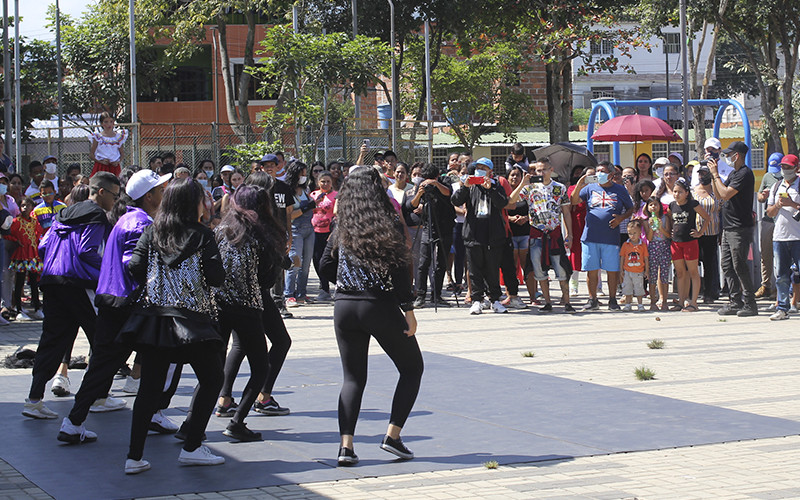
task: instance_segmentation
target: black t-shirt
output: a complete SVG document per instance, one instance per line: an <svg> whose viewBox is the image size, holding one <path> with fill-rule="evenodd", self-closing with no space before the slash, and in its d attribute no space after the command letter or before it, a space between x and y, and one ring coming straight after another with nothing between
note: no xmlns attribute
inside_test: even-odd
<svg viewBox="0 0 800 500"><path fill-rule="evenodd" d="M511 230L512 236L528 236L530 233L530 225L527 221L525 224L517 224L509 222ZM524 199L516 203L515 208L507 210L508 216L515 216L519 215L524 216L528 216L528 204Z"/></svg>
<svg viewBox="0 0 800 500"><path fill-rule="evenodd" d="M287 206L294 204L294 192L289 185L282 181L276 179L273 189L273 193L278 210L276 217L283 228L286 228L286 215L285 215Z"/></svg>
<svg viewBox="0 0 800 500"><path fill-rule="evenodd" d="M695 209L700 203L693 199L687 201L685 205L680 205L675 201L670 203L669 208L672 216L673 226L673 241L678 242L687 242L695 240L691 235L691 230L697 229L696 224L697 215Z"/></svg>
<svg viewBox="0 0 800 500"><path fill-rule="evenodd" d="M752 212L755 180L753 172L746 165L732 172L724 184L737 190L737 194L727 201L722 206L721 213L722 229L735 229L747 227L752 227L754 223Z"/></svg>

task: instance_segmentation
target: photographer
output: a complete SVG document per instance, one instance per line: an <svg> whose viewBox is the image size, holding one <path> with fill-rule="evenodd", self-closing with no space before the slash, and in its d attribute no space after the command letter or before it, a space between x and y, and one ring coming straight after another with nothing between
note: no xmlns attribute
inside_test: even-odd
<svg viewBox="0 0 800 500"><path fill-rule="evenodd" d="M447 257L452 241L453 228L455 224L455 209L450 202L451 190L449 186L440 181L438 168L431 164L425 164L420 172L423 179L416 187L413 197L408 197L406 209L412 211L422 205L419 262L417 269L417 297L415 303L415 308L422 308L425 304L427 289L427 279L430 266L435 266L432 288L432 302L438 306L448 307L449 303L442 299L441 294L447 263Z"/></svg>
<svg viewBox="0 0 800 500"><path fill-rule="evenodd" d="M770 189L767 205L766 214L774 219L773 247L774 251L774 270L776 278L778 304L775 312L770 316L770 320L783 320L788 319L792 272L790 267L794 264L800 266L800 182L797 171L798 159L796 155L789 154L783 157L780 162L783 179Z"/></svg>

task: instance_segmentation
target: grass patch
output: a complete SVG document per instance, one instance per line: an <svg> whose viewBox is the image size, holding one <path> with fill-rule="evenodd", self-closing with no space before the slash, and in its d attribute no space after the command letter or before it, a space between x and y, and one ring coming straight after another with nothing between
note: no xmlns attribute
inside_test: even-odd
<svg viewBox="0 0 800 500"><path fill-rule="evenodd" d="M717 320L719 321L717 322L727 322L727 319L723 318L721 318Z"/></svg>
<svg viewBox="0 0 800 500"><path fill-rule="evenodd" d="M663 349L665 345L664 341L660 339L654 339L647 343L647 347L650 349Z"/></svg>
<svg viewBox="0 0 800 500"><path fill-rule="evenodd" d="M643 366L639 367L634 370L635 375L638 380L643 381L655 379L655 372L649 368L643 365Z"/></svg>
<svg viewBox="0 0 800 500"><path fill-rule="evenodd" d="M531 351L526 351L521 353L523 357L528 358L533 358L535 355L535 353Z"/></svg>
<svg viewBox="0 0 800 500"><path fill-rule="evenodd" d="M497 469L499 466L498 462L493 460L492 461L488 461L483 463L484 466L488 469Z"/></svg>

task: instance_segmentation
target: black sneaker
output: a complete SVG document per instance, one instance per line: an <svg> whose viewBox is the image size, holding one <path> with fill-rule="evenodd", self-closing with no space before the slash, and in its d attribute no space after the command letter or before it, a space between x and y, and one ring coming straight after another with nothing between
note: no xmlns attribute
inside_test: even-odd
<svg viewBox="0 0 800 500"><path fill-rule="evenodd" d="M424 308L425 306L425 296L419 296L415 299L414 304L414 308L417 309Z"/></svg>
<svg viewBox="0 0 800 500"><path fill-rule="evenodd" d="M597 298L589 298L587 302L582 308L583 311L594 310L598 310L600 306L599 301Z"/></svg>
<svg viewBox="0 0 800 500"><path fill-rule="evenodd" d="M344 447L341 447L339 451L337 462L338 466L351 466L356 465L359 461L359 459L352 449Z"/></svg>
<svg viewBox="0 0 800 500"><path fill-rule="evenodd" d="M256 401L253 407L254 411L270 416L282 416L290 414L290 409L280 406L275 399L271 397L269 401Z"/></svg>
<svg viewBox="0 0 800 500"><path fill-rule="evenodd" d="M231 421L223 432L224 435L232 438L238 441L245 442L263 441L262 436L260 432L255 432L247 428L245 423L236 423Z"/></svg>
<svg viewBox="0 0 800 500"><path fill-rule="evenodd" d="M614 297L610 297L608 302L608 306L609 310L616 311L620 310L620 307Z"/></svg>
<svg viewBox="0 0 800 500"><path fill-rule="evenodd" d="M546 304L538 309L539 312L542 313L548 313L552 312L553 308L551 303L546 303Z"/></svg>
<svg viewBox="0 0 800 500"><path fill-rule="evenodd" d="M728 303L721 308L717 311L718 315L723 316L729 316L736 315L742 308L742 306L732 303Z"/></svg>
<svg viewBox="0 0 800 500"><path fill-rule="evenodd" d="M285 305L282 305L279 309L280 314L283 319L288 319L293 318L293 314L286 309Z"/></svg>
<svg viewBox="0 0 800 500"><path fill-rule="evenodd" d="M403 459L407 460L414 459L414 454L403 443L401 437L396 440L387 435L386 435L381 443L380 448L393 454Z"/></svg>
<svg viewBox="0 0 800 500"><path fill-rule="evenodd" d="M577 312L576 311L573 306L569 303L567 303L564 305L564 309L565 313L573 314Z"/></svg>
<svg viewBox="0 0 800 500"><path fill-rule="evenodd" d="M181 441L185 441L187 437L188 429L186 428L185 423L182 424L177 432L173 434L175 438ZM201 438L201 441L206 441L207 439L206 433L204 432Z"/></svg>
<svg viewBox="0 0 800 500"><path fill-rule="evenodd" d="M758 316L758 310L756 304L745 304L743 308L742 308L736 313L738 317L743 317Z"/></svg>
<svg viewBox="0 0 800 500"><path fill-rule="evenodd" d="M215 416L220 417L232 417L235 413L238 406L236 402L232 400L229 405L225 406L221 405L217 405L214 412Z"/></svg>

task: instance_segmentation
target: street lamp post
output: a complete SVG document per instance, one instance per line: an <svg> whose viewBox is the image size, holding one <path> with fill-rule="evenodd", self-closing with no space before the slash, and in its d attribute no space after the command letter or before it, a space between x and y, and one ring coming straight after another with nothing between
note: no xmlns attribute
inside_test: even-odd
<svg viewBox="0 0 800 500"><path fill-rule="evenodd" d="M12 79L9 77L11 65L11 60L9 46L9 38L8 33L9 27L8 0L3 0L3 46L4 52L3 56L4 80L4 96L3 100L4 106L4 132L5 148L4 153L10 153L12 131L12 99L11 88Z"/></svg>
<svg viewBox="0 0 800 500"><path fill-rule="evenodd" d="M131 115L131 122L134 124L132 141L133 145L133 153L132 162L136 164L140 164L139 139L139 131L136 125L138 122L137 97L136 72L135 24L135 19L134 0L129 0L129 26L130 48L130 57Z"/></svg>
<svg viewBox="0 0 800 500"><path fill-rule="evenodd" d="M22 154L21 141L22 137L21 116L21 94L20 71L20 53L19 30L19 0L14 0L14 68L15 90L14 94L15 100L15 164L19 170L22 159Z"/></svg>
<svg viewBox="0 0 800 500"><path fill-rule="evenodd" d="M426 18L424 25L425 53L425 73L426 95L428 138L429 145L428 148L428 162L433 163L433 124L432 107L431 84L430 40L430 22Z"/></svg>
<svg viewBox="0 0 800 500"><path fill-rule="evenodd" d="M392 130L392 150L396 150L397 117L396 114L398 103L398 92L396 72L395 39L395 26L394 5L393 0L387 0L390 7L390 35L391 57L392 100L391 110Z"/></svg>
<svg viewBox="0 0 800 500"><path fill-rule="evenodd" d="M58 123L59 130L58 134L59 138L57 153L59 160L61 159L64 135L63 126L62 78L63 79L62 71L61 52L61 30L60 9L59 0L56 0L55 6L56 10L56 48L57 70L57 89Z"/></svg>

